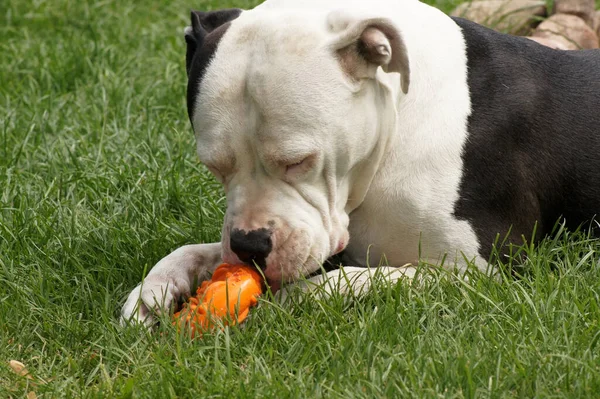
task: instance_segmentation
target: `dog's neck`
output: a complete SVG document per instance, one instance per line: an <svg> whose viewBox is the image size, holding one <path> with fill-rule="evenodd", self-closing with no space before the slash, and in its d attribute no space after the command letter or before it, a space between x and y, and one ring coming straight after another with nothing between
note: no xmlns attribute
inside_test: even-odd
<svg viewBox="0 0 600 399"><path fill-rule="evenodd" d="M390 145L395 134L396 118L396 113L394 104L396 96L391 85L384 82L384 80L373 82L371 88L375 93L374 100L381 103L378 108L382 111L375 116L373 123L378 126L377 135L374 146L369 155L365 160L357 165L350 171L348 184L349 186L347 200L345 206L345 213L349 214L355 209L362 204L367 194L371 184L382 164L384 156L390 153L391 149Z"/></svg>
<svg viewBox="0 0 600 399"><path fill-rule="evenodd" d="M405 94L401 91L399 74L378 72L376 85L388 94L378 96L379 100L385 98L386 104L381 107L385 111L378 115L379 135L378 142L368 163L361 172L360 184L353 188L346 210L353 210L363 203L372 185L380 178L387 181L390 176L412 178L423 168L439 168L442 172L445 164L457 162L456 155L461 153L470 105L468 91L464 40L451 19L433 8L415 2L408 11L390 16L400 28L409 52L411 77L409 93ZM427 17L413 18L414 12L426 13Z"/></svg>
<svg viewBox="0 0 600 399"><path fill-rule="evenodd" d="M358 187L365 192L359 204L349 201L354 207L350 217L351 235L363 234L365 242L379 241L385 244L387 237L375 237L379 233L353 231L352 226L356 220L358 225L370 225L376 228L383 224L397 227L399 231L387 231L388 237L402 237L401 231L419 231L421 222L431 213L451 214L461 176L462 164L461 153L467 138L467 125L470 107L464 38L452 20L437 10L415 2L406 13L397 13L391 17L400 28L409 52L411 76L410 87L407 95L401 92L399 74L386 74L382 72L378 75L379 83L390 91L390 100L384 109L394 115L390 119L384 112L378 122L380 126L380 142L374 152L372 169L365 168L365 173L373 173L366 188L363 180ZM419 12L419 18L413 18L413 12Z"/></svg>

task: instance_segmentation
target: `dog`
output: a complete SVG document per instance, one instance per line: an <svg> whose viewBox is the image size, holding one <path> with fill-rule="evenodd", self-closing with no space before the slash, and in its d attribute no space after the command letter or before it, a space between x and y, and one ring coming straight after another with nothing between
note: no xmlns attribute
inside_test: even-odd
<svg viewBox="0 0 600 399"><path fill-rule="evenodd" d="M380 266L388 279L412 278L420 260L464 270L470 264L487 271L497 238L504 237L507 243L523 244L523 237L536 240L550 233L558 220L571 229L593 221L600 211L600 51L563 51L551 49L524 38L498 33L463 19L453 18L416 0L269 0L249 11L235 9L191 13L191 26L186 28L187 110L196 137L198 158L224 186L227 202L221 243L185 245L162 259L130 294L122 310L122 318L152 325L155 313L170 307L177 299L190 294L193 282L207 277L220 262L253 264L260 268L273 288L315 274L331 256L347 266L313 278L317 282L362 270L373 260L385 259L388 266Z"/></svg>

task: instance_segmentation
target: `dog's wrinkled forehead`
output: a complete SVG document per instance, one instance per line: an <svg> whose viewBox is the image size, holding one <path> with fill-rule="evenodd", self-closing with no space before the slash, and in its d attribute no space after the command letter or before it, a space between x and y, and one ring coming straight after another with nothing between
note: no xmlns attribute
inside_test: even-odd
<svg viewBox="0 0 600 399"><path fill-rule="evenodd" d="M326 62L333 63L333 58L323 57L322 50L326 35L325 15L300 15L294 12L278 13L262 10L239 11L235 10L226 10L213 15L213 20L223 23L208 33L201 19L194 21L198 14L193 15L193 26L187 29L189 77L188 84L188 112L195 129L205 128L211 119L223 119L225 113L239 112L240 101L244 101L247 108L253 100L259 108L273 110L281 105L282 96L288 104L301 94L304 99L314 87L305 84L307 80L314 81L320 76L324 77L320 63Z"/></svg>
<svg viewBox="0 0 600 399"><path fill-rule="evenodd" d="M191 12L191 26L187 27L185 31L185 39L187 44L186 59L186 69L188 76L187 105L188 109L188 114L191 118L196 98L198 94L199 86L205 73L206 69L216 50L220 41L230 25L231 21L235 19L241 14L242 10L238 9L228 9L208 12L194 11Z"/></svg>

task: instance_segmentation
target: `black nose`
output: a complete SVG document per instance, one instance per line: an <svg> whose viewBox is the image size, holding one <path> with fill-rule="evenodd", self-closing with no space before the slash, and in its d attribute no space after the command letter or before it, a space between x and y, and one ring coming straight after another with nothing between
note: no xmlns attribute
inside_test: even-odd
<svg viewBox="0 0 600 399"><path fill-rule="evenodd" d="M250 265L255 264L263 269L266 265L266 259L272 249L271 232L264 228L248 231L233 229L230 235L230 248L238 257L243 262Z"/></svg>

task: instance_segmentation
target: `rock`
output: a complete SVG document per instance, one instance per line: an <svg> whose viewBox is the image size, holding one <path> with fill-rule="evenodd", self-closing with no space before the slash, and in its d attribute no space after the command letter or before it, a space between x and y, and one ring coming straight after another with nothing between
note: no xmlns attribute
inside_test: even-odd
<svg viewBox="0 0 600 399"><path fill-rule="evenodd" d="M584 20L587 24L591 26L593 22L593 18L595 7L595 0L555 0L555 14L568 14L577 16Z"/></svg>
<svg viewBox="0 0 600 399"><path fill-rule="evenodd" d="M532 36L538 38L550 39L572 50L581 49L587 49L598 48L598 37L591 27L586 24L582 19L574 15L560 14L555 14L544 21L537 27Z"/></svg>
<svg viewBox="0 0 600 399"><path fill-rule="evenodd" d="M593 20L593 26L598 37L599 36L600 38L600 10L599 10L595 12Z"/></svg>
<svg viewBox="0 0 600 399"><path fill-rule="evenodd" d="M526 38L531 40L548 47L561 50L572 50L576 49L575 46L567 46L562 42L551 39L553 38L535 37L526 37Z"/></svg>
<svg viewBox="0 0 600 399"><path fill-rule="evenodd" d="M534 0L481 0L479 1L472 1L461 4L450 14L454 16L462 17L497 30L508 33L517 34L527 34L538 18L546 15L546 7L544 1Z"/></svg>

